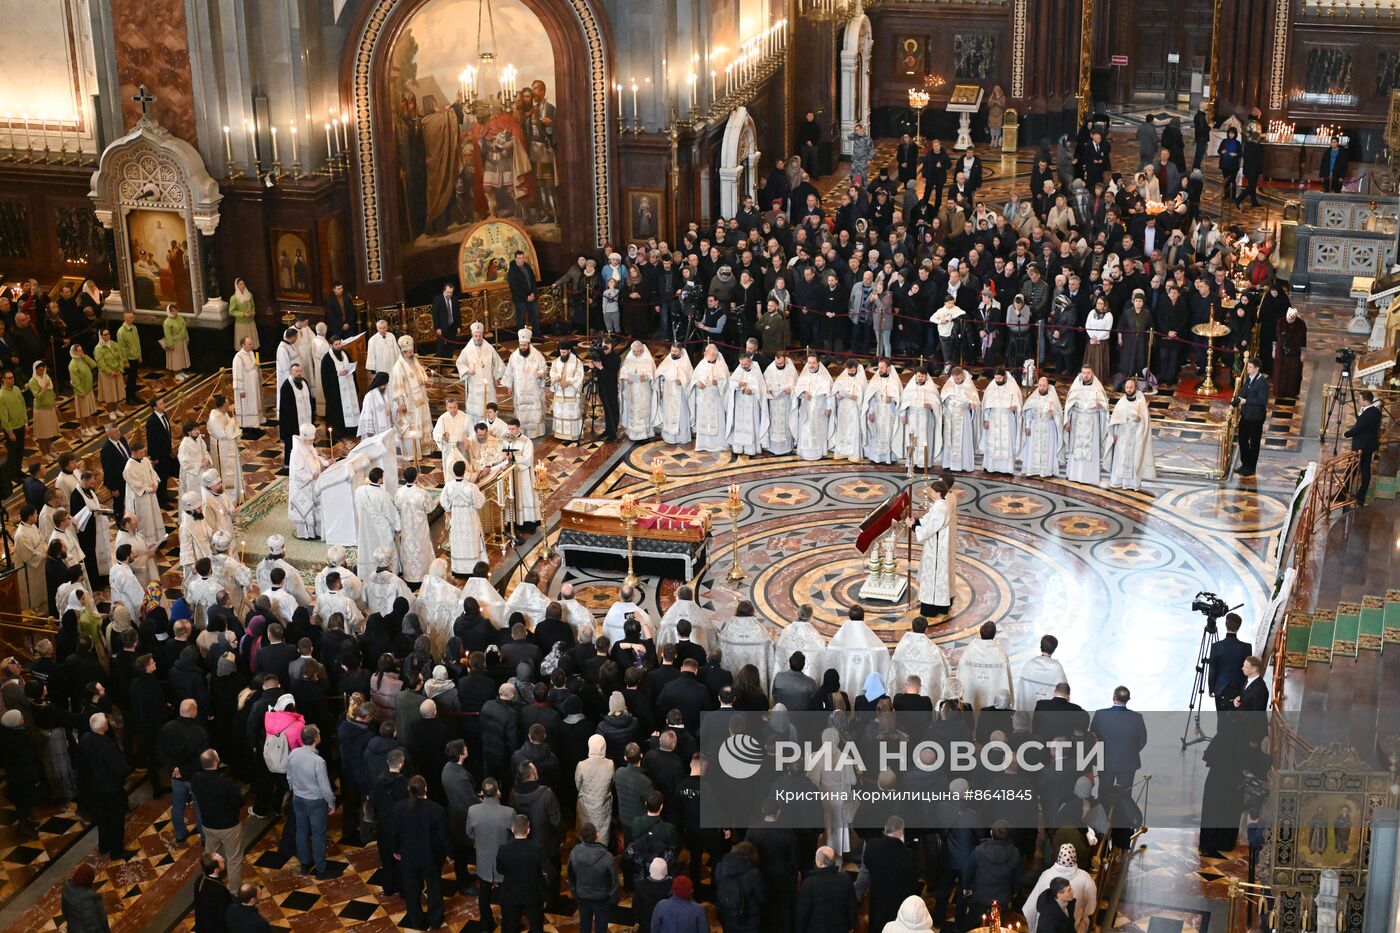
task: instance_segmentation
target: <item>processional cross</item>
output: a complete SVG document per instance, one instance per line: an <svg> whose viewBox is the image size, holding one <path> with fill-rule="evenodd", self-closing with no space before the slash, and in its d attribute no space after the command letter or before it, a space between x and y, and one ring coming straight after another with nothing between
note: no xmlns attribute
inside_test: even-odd
<svg viewBox="0 0 1400 933"><path fill-rule="evenodd" d="M155 102L156 97L150 93L146 86L143 84L138 87L138 93L131 98L132 100L140 105L143 119L149 116L150 105Z"/></svg>

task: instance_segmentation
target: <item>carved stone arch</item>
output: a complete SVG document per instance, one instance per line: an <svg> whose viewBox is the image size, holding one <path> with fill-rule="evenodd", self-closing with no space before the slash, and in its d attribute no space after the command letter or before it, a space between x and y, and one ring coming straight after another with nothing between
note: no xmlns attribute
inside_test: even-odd
<svg viewBox="0 0 1400 933"><path fill-rule="evenodd" d="M870 65L873 42L872 26L868 16L861 12L846 25L840 58L840 138L842 155L850 154L849 137L857 122L865 123L868 130L870 117Z"/></svg>
<svg viewBox="0 0 1400 933"><path fill-rule="evenodd" d="M720 217L734 217L737 213L743 195L756 197L757 191L760 153L757 148L756 128L751 115L744 106L739 106L731 114L726 124L720 147Z"/></svg>

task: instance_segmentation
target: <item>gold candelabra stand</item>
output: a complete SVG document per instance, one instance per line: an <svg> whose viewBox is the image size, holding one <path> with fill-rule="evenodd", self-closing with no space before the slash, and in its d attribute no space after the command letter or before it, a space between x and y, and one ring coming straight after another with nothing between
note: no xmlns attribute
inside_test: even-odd
<svg viewBox="0 0 1400 933"><path fill-rule="evenodd" d="M556 556L550 540L550 532L546 515L543 507L546 498L553 489L546 464L541 463L535 466L533 475L534 487L541 509L541 532L542 536L541 559L546 560L551 560Z"/></svg>
<svg viewBox="0 0 1400 933"><path fill-rule="evenodd" d="M740 564L738 518L743 509L743 505L737 484L730 484L727 497L724 506L724 510L731 522L732 536L732 565L726 577L727 581L732 583L743 581L747 575Z"/></svg>
<svg viewBox="0 0 1400 933"><path fill-rule="evenodd" d="M651 471L650 480L654 488L656 505L659 506L662 504L661 491L668 479L664 467L659 458L653 458L651 462Z"/></svg>
<svg viewBox="0 0 1400 933"><path fill-rule="evenodd" d="M1208 346L1205 377L1200 387L1200 393L1206 395L1213 395L1217 391L1213 379L1213 344L1215 339L1227 335L1230 331L1229 325L1217 321L1212 317L1207 323L1199 324L1192 328L1193 333L1206 338Z"/></svg>
<svg viewBox="0 0 1400 933"><path fill-rule="evenodd" d="M627 536L627 573L623 582L630 587L637 587L640 582L634 571L634 530L640 516L640 510L635 496L626 493L622 498L620 514L625 524Z"/></svg>

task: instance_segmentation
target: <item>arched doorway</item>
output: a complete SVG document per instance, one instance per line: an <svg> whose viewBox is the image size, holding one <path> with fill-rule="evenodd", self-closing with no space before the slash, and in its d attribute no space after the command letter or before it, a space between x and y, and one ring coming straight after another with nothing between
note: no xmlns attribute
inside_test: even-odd
<svg viewBox="0 0 1400 933"><path fill-rule="evenodd" d="M757 193L759 161L760 153L757 148L755 123L745 106L738 106L731 115L726 125L720 148L720 217L731 217L736 216L742 196L756 197Z"/></svg>
<svg viewBox="0 0 1400 933"><path fill-rule="evenodd" d="M862 13L847 23L840 59L840 138L842 155L849 155L850 149L849 137L858 122L869 125L870 102L870 64L873 41L871 24L868 16Z"/></svg>

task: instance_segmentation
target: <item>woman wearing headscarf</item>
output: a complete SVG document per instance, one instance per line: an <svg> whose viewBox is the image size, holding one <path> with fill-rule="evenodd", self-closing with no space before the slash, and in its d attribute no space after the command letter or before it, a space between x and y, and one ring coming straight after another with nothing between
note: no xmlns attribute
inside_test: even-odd
<svg viewBox="0 0 1400 933"><path fill-rule="evenodd" d="M376 672L371 679L371 700L374 706L374 717L377 722L393 721L395 717L396 699L398 694L403 688L403 681L399 674L397 661L391 653L384 653L379 658Z"/></svg>
<svg viewBox="0 0 1400 933"><path fill-rule="evenodd" d="M237 351L242 345L244 336L252 338L252 350L259 349L260 342L255 319L255 306L253 297L247 287L243 278L239 277L234 281L234 292L228 303L229 315L234 319L234 350Z"/></svg>
<svg viewBox="0 0 1400 933"><path fill-rule="evenodd" d="M613 805L612 792L612 781L615 768L607 753L607 742L603 735L596 733L589 737L587 757L578 763L575 769L574 782L577 789L577 826L581 827L585 823L591 823L597 828L599 840L609 840Z"/></svg>
<svg viewBox="0 0 1400 933"><path fill-rule="evenodd" d="M1039 902L1042 894L1049 889L1055 878L1063 878L1068 881L1073 891L1075 907L1074 926L1076 933L1087 933L1098 902L1097 886L1091 874L1078 866L1078 856L1074 845L1067 843L1060 845L1055 863L1043 872L1022 907L1028 929L1036 929Z"/></svg>
<svg viewBox="0 0 1400 933"><path fill-rule="evenodd" d="M875 710L879 701L887 696L885 689L883 676L879 672L871 671L867 676L862 688L861 696L856 699L854 707L855 711L871 711Z"/></svg>
<svg viewBox="0 0 1400 933"><path fill-rule="evenodd" d="M921 895L914 894L907 897L900 906L896 918L884 924L880 933L930 933L934 929L931 915Z"/></svg>
<svg viewBox="0 0 1400 933"><path fill-rule="evenodd" d="M53 439L59 434L59 426L56 414L56 396L53 382L47 371L47 366L43 360L33 362L31 378L24 387L31 396L33 405L32 435L42 456L46 459L52 455Z"/></svg>

